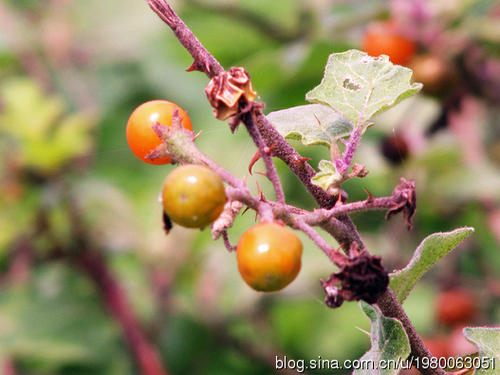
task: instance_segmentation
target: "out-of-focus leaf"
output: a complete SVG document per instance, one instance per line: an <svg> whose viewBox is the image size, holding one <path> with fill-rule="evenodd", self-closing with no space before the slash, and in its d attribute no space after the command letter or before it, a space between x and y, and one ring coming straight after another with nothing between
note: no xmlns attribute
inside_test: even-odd
<svg viewBox="0 0 500 375"><path fill-rule="evenodd" d="M402 303L408 295L415 284L425 273L433 265L440 259L456 248L458 244L475 231L470 227L464 227L448 232L431 234L424 239L416 249L412 258L406 267L390 274L391 279L390 286L395 293L399 301Z"/></svg>
<svg viewBox="0 0 500 375"><path fill-rule="evenodd" d="M80 114L65 117L51 135L41 138L31 139L25 143L23 148L24 162L34 168L48 171L56 169L76 155L81 155L89 151L92 145L92 141L88 132L91 127L90 119Z"/></svg>
<svg viewBox="0 0 500 375"><path fill-rule="evenodd" d="M53 96L45 95L37 84L29 78L18 77L7 80L0 85L0 95L3 105L3 109L0 115L0 130L19 139L36 139L45 135L62 115L64 110L64 104L61 98Z"/></svg>
<svg viewBox="0 0 500 375"><path fill-rule="evenodd" d="M409 341L401 322L396 319L384 317L378 307L370 305L364 302L360 302L361 307L372 323L370 336L371 346L370 350L363 355L360 360L375 364L379 364L383 361L391 360L395 362L406 358L411 352ZM353 375L395 375L399 373L400 369L395 366L387 366L387 369L378 368L358 369L354 371Z"/></svg>
<svg viewBox="0 0 500 375"><path fill-rule="evenodd" d="M332 310L328 308L321 302L315 299L285 300L274 303L271 314L272 335L279 340L278 344L287 352L294 353L299 353L307 359L317 358L319 354L324 358L334 358L340 360L361 356L367 348L365 335L354 327L360 327L364 329L368 329L366 320L356 304L344 304L332 314ZM346 324L347 320L351 324ZM326 325L329 329L325 330Z"/></svg>
<svg viewBox="0 0 500 375"><path fill-rule="evenodd" d="M23 193L22 198L12 201L3 200L0 196L0 254L11 250L13 240L14 240L23 234L28 234L33 227L36 215L40 197L39 192L32 190L28 190Z"/></svg>
<svg viewBox="0 0 500 375"><path fill-rule="evenodd" d="M42 1L38 0L7 0L7 3L11 6L18 8L21 10L35 10L42 5Z"/></svg>
<svg viewBox="0 0 500 375"><path fill-rule="evenodd" d="M94 121L90 116L80 113L65 116L65 107L62 99L52 95L46 95L34 81L26 78L13 78L3 83L0 89L0 95L3 105L3 110L0 116L0 131L16 142L16 147L12 152L16 153L21 164L46 174L50 174L75 157L89 152L92 142L90 131Z"/></svg>
<svg viewBox="0 0 500 375"><path fill-rule="evenodd" d="M300 140L304 145L312 145L319 144L329 146L340 138L347 136L351 133L352 127L349 122L327 106L320 104L313 104L309 105L299 106L278 111L272 112L266 116L284 138Z"/></svg>
<svg viewBox="0 0 500 375"><path fill-rule="evenodd" d="M4 289L0 292L0 352L18 358L26 358L43 362L53 369L72 363L93 364L102 363L109 360L108 356L113 348L112 342L117 339L118 333L113 325L109 323L93 296L87 281L65 269L61 264L57 266L39 267L30 284Z"/></svg>
<svg viewBox="0 0 500 375"><path fill-rule="evenodd" d="M342 177L337 171L334 164L330 161L326 160L321 160L318 166L320 170L311 180L313 184L318 186L322 188L325 192L329 187L342 181Z"/></svg>
<svg viewBox="0 0 500 375"><path fill-rule="evenodd" d="M478 347L479 351L479 356L481 359L481 368L476 369L474 373L476 375L498 375L500 366L500 328L496 327L492 328L488 327L482 327L472 328L468 327L463 329L463 333L466 339Z"/></svg>
<svg viewBox="0 0 500 375"><path fill-rule="evenodd" d="M305 96L307 100L314 103L320 103L328 105L347 119L354 125L361 125L367 123L372 116L390 108L402 100L415 94L421 89L422 83L411 83L412 70L404 67L392 64L387 56L372 57L365 53L357 50L350 50L342 53L335 53L330 55L325 69L325 73L322 82Z"/></svg>

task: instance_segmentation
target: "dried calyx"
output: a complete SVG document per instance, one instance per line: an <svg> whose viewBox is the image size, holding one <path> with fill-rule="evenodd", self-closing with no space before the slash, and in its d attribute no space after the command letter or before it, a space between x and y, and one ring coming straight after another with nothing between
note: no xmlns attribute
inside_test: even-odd
<svg viewBox="0 0 500 375"><path fill-rule="evenodd" d="M412 219L415 213L416 209L416 195L415 184L414 180L407 181L405 178L401 178L401 183L395 187L392 194L392 198L395 204L387 211L386 215L386 219L388 219L392 216L402 211L404 217L407 222L408 229L410 230L413 226Z"/></svg>
<svg viewBox="0 0 500 375"><path fill-rule="evenodd" d="M239 110L239 101L243 98L248 102L253 102L257 93L253 90L249 74L242 67L233 67L228 71L224 71L211 79L205 90L207 96L210 103L214 109L214 116L221 120L225 120L237 114Z"/></svg>
<svg viewBox="0 0 500 375"><path fill-rule="evenodd" d="M381 262L381 258L377 256L373 256L365 251L358 252L357 248L357 244L353 242L350 252L351 255L338 272L334 273L325 281L321 280L322 285L326 293L325 301L326 305L332 308L339 307L345 300L350 301L357 301L362 300L371 304L375 303L380 296L385 292L389 284L389 277Z"/></svg>

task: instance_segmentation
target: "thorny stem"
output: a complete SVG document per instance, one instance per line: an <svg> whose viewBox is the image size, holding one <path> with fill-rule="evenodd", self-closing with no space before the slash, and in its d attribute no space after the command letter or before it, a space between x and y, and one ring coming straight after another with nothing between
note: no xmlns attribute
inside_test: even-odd
<svg viewBox="0 0 500 375"><path fill-rule="evenodd" d="M384 294L378 299L377 304L381 310L384 316L398 319L402 324L408 336L411 348L411 356L423 358L425 357L432 358L432 353L427 348L422 340L416 331L407 315L399 303L393 291L388 288ZM419 370L423 375L446 375L447 372L439 368L435 369L420 367Z"/></svg>
<svg viewBox="0 0 500 375"><path fill-rule="evenodd" d="M266 175L271 182L274 188L276 196L276 200L280 203L285 204L285 199L283 189L278 175L270 153L266 150L266 146L260 133L258 129L255 125L252 111L251 111L243 116L242 115L242 120L246 126L247 130L254 141L259 150L261 156L265 164L266 168Z"/></svg>
<svg viewBox="0 0 500 375"><path fill-rule="evenodd" d="M334 206L337 200L337 197L328 193L316 185L312 184L311 178L317 173L298 152L291 146L286 141L272 125L260 109L256 109L254 113L256 125L264 141L268 147L272 148L272 154L285 162L293 173L295 174L321 207L326 208L330 208ZM154 12L171 28L178 39L194 59L193 68L206 73L209 78L212 78L224 70L219 63L201 43L192 32L178 16L166 0L146 0ZM343 234L341 244L346 251L348 251L352 242L357 242L362 249L364 245L358 233L354 230ZM348 228L356 229L349 216L345 215L340 218Z"/></svg>
<svg viewBox="0 0 500 375"><path fill-rule="evenodd" d="M330 208L336 203L336 197L327 193L319 187L311 183L311 178L317 173L286 141L269 122L261 110L255 110L255 122L267 146L273 148L272 153L275 156L283 160L297 176L316 200L320 206ZM194 64L197 69L207 74L208 78L212 78L224 70L219 63L201 43L192 32L178 16L166 0L146 0L149 5L156 14L171 28L178 39L194 59Z"/></svg>
<svg viewBox="0 0 500 375"><path fill-rule="evenodd" d="M374 198L361 201L343 204L339 204L330 209L317 209L313 211L313 213L305 215L304 220L311 225L318 225L334 217L352 212L382 209L389 209L394 205L394 201L392 197L384 197L380 198Z"/></svg>
<svg viewBox="0 0 500 375"><path fill-rule="evenodd" d="M336 204L337 197L328 193L316 185L312 184L311 180L316 173L313 167L308 164L306 159L301 156L281 135L273 126L262 112L258 111L255 116L256 120L256 124L267 146L272 148L272 154L285 162L293 173L295 174L321 207L331 208Z"/></svg>
<svg viewBox="0 0 500 375"><path fill-rule="evenodd" d="M247 188L237 188L227 187L226 192L227 198L231 200L237 200L245 204L249 207L257 211L263 221L273 221L274 215L271 205L267 202L262 201L252 196L250 192Z"/></svg>
<svg viewBox="0 0 500 375"><path fill-rule="evenodd" d="M219 63L206 49L192 32L178 16L166 0L146 0L149 5L152 9L172 30L179 41L191 55L193 57L194 61L192 68L204 72L211 78L225 70L223 68Z"/></svg>
<svg viewBox="0 0 500 375"><path fill-rule="evenodd" d="M316 173L312 167L293 149L269 122L261 110L257 109L254 114L257 127L267 146L273 148L272 154L282 159L297 176L322 208L331 208L335 205L337 197L329 194L311 183L311 179ZM201 44L191 31L177 15L166 0L146 0L151 8L169 25L180 42L193 57L195 61L191 70L196 69L204 72L211 78L223 71L222 67L216 60ZM396 298L391 298L391 292L389 288L380 298L379 306L384 314L391 314L401 320L409 337L413 355L421 358L429 356L429 352L416 332L406 314ZM361 248L366 248L363 243L355 226L347 214L341 214L338 218L347 229L339 233L338 226L327 227L344 249L349 249L352 242L357 242ZM352 161L353 154L357 147L363 130L358 128L359 134L353 133L342 158L343 164L349 166ZM424 375L442 375L447 374L442 369L427 369Z"/></svg>
<svg viewBox="0 0 500 375"><path fill-rule="evenodd" d="M316 185L312 184L311 179L317 173L307 162L279 133L272 125L263 113L260 110L256 115L256 123L262 136L268 147L273 147L273 155L284 161L293 173L297 176L308 191L322 208L330 208L334 206L338 200L337 196L328 193ZM347 254L350 248L351 243L356 242L360 248L366 248L354 224L348 215L340 215L338 218L348 230L338 232L336 223L329 225L325 228L341 245Z"/></svg>

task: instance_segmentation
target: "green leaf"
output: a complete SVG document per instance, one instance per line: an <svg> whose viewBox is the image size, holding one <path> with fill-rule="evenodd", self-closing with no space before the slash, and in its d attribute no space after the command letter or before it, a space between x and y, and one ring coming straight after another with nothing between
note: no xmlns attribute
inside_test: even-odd
<svg viewBox="0 0 500 375"><path fill-rule="evenodd" d="M272 112L267 115L268 119L278 131L283 136L288 139L293 139L301 141L305 145L322 145L329 146L340 138L347 136L352 132L352 125L346 120L333 111L327 106L320 104L312 104L294 107L283 110Z"/></svg>
<svg viewBox="0 0 500 375"><path fill-rule="evenodd" d="M99 308L99 301L93 293L92 285L88 285L88 281L74 271L59 264L38 267L27 284L5 288L0 291L0 352L19 359L28 359L42 362L52 370L70 364L96 365L106 363L115 348L113 344L119 340L119 332L115 326L109 323L107 315Z"/></svg>
<svg viewBox="0 0 500 375"><path fill-rule="evenodd" d="M318 166L320 170L311 180L312 183L320 187L325 191L331 186L335 186L343 180L341 175L337 171L334 164L330 161L326 160L321 160Z"/></svg>
<svg viewBox="0 0 500 375"><path fill-rule="evenodd" d="M360 360L375 364L379 364L383 361L400 361L406 359L411 351L409 341L401 322L397 319L384 317L378 307L370 305L364 302L360 302L361 307L371 322L371 331L370 336L371 346L370 350L363 355ZM374 369L370 366L366 369L359 369L354 371L352 375L397 375L400 369L393 365L385 369Z"/></svg>
<svg viewBox="0 0 500 375"><path fill-rule="evenodd" d="M373 116L390 108L402 100L415 94L423 87L421 83L411 83L412 70L398 65L394 65L389 61L389 57L385 55L377 57L372 57L362 51L350 50L345 52L331 54L328 59L323 79L319 85L305 95L309 102L326 104L335 110L355 125L359 126L366 123Z"/></svg>
<svg viewBox="0 0 500 375"><path fill-rule="evenodd" d="M390 287L395 293L398 299L402 304L415 284L425 273L435 263L450 252L462 241L474 232L474 228L468 227L459 228L449 232L440 232L429 235L423 240L417 248L412 258L406 267L391 274L391 278Z"/></svg>
<svg viewBox="0 0 500 375"><path fill-rule="evenodd" d="M500 370L500 328L496 327L495 328L485 327L478 327L476 328L464 328L463 333L466 339L478 347L479 351L479 356L481 359L481 366L474 373L474 375L498 375Z"/></svg>

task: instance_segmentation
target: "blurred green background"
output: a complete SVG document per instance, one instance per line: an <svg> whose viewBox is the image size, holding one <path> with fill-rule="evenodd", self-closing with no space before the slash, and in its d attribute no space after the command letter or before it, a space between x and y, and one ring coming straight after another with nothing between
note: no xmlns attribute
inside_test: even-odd
<svg viewBox="0 0 500 375"><path fill-rule="evenodd" d="M369 348L368 320L354 302L333 311L325 306L319 280L336 271L322 253L304 236L303 269L292 285L277 294L255 293L239 278L234 255L226 251L221 240L213 241L209 232L175 228L165 236L158 198L162 182L173 166L150 166L136 159L126 145L125 126L130 112L144 101L161 98L175 102L188 111L196 131L204 130L196 143L202 151L241 178L256 150L243 128L232 135L226 123L214 119L203 90L209 80L200 72L184 72L193 60L143 0L0 0L0 374L145 374L130 346L130 324L112 302L118 287L124 289L122 310L132 313L145 341L155 348L170 374L274 374L275 356L307 360L321 358L341 360L358 358ZM418 206L414 229L409 233L399 216L385 222L383 211L352 215L372 253L382 255L388 271L405 266L419 242L429 234L465 226L475 226L475 234L436 266L419 285L404 305L417 330L426 338L447 337L450 356L471 352L450 327L436 319L435 306L440 290L467 289L477 309L466 325L500 325L500 93L500 8L497 2L484 0L412 1L330 1L326 0L224 1L192 0L172 3L182 18L224 67L244 66L268 112L304 104L304 94L320 82L328 54L360 47L365 28L376 20L391 18L418 44L418 54L438 56L455 75L439 92L424 92L376 118L375 126L368 130L356 159L371 171L367 178L348 181L344 186L352 201L366 198L365 187L375 196L389 195L401 177L416 179ZM288 202L310 210L315 203L281 161L276 161ZM239 217L228 235L234 244L255 219L251 212ZM315 166L329 154L320 147L308 148L292 143ZM257 181L270 198L273 190L265 179L255 175L247 180L250 188L257 193ZM310 369L309 374L346 373ZM253 170L264 170L260 160Z"/></svg>

